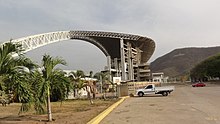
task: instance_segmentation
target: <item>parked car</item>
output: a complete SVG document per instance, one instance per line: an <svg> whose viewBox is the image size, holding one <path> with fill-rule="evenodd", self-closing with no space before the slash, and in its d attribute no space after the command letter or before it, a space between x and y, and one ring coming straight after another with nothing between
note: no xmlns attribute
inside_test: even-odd
<svg viewBox="0 0 220 124"><path fill-rule="evenodd" d="M192 83L192 87L203 87L207 85L201 82L193 84Z"/></svg>

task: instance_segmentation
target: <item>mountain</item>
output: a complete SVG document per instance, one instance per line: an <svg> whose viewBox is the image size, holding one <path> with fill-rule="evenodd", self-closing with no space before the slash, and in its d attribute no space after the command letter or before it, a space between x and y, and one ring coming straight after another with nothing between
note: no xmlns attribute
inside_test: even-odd
<svg viewBox="0 0 220 124"><path fill-rule="evenodd" d="M167 54L163 56L158 58L150 64L150 68L152 72L165 72L163 73L167 76L173 77L183 75L189 72L192 67L209 57L217 54L220 53L220 46L216 47L200 48L186 48L176 49Z"/></svg>

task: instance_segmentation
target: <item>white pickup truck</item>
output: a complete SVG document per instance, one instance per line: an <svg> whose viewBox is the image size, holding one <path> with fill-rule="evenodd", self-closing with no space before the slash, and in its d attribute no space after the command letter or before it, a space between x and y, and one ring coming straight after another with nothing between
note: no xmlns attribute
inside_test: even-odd
<svg viewBox="0 0 220 124"><path fill-rule="evenodd" d="M155 87L155 85L154 84L150 84L145 87L146 88L141 89L137 89L136 94L137 95L141 97L141 96L149 94L162 94L164 96L168 96L168 94L170 94L173 90L174 92L175 87L174 89L174 86L169 86L159 87Z"/></svg>

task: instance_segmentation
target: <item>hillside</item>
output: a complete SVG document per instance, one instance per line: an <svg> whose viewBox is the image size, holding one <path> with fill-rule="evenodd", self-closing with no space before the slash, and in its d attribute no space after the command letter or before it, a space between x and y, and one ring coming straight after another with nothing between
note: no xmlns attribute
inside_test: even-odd
<svg viewBox="0 0 220 124"><path fill-rule="evenodd" d="M152 72L164 72L166 76L168 76L172 77L181 75L189 72L190 69L200 62L204 60L209 57L214 55L220 53L220 46L218 47L199 48L186 48L176 49L165 55L156 59L156 60L151 63L150 68Z"/></svg>

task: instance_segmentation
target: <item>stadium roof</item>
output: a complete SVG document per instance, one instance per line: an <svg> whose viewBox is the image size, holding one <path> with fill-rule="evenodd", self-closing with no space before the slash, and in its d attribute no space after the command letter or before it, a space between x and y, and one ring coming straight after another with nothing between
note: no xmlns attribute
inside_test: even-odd
<svg viewBox="0 0 220 124"><path fill-rule="evenodd" d="M95 45L100 49L101 49L103 53L107 56L111 56L111 58L120 58L120 39L123 39L125 43L128 42L130 42L133 48L140 48L138 49L142 50L141 59L141 63L145 63L149 60L153 53L155 49L155 42L150 38L137 35L128 34L120 33L109 32L93 31L70 31L70 39L78 39L87 41Z"/></svg>

